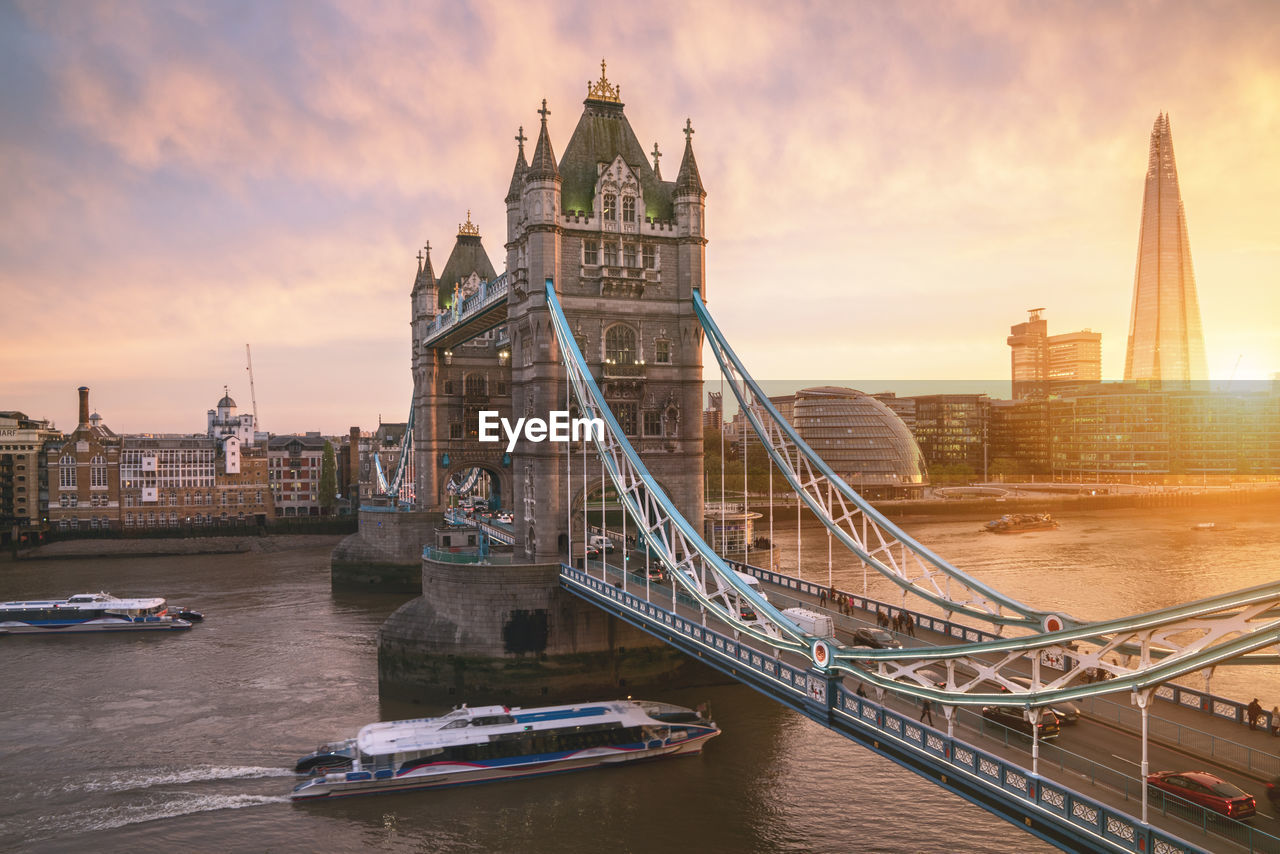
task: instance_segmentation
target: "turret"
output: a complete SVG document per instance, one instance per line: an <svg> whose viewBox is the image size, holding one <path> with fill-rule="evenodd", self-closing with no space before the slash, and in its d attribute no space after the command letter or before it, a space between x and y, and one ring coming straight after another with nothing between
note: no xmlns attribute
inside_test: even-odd
<svg viewBox="0 0 1280 854"><path fill-rule="evenodd" d="M521 203L526 175L529 169L524 152L524 143L527 139L521 125L515 138L518 144L517 158L505 200L507 211L508 236L506 245L507 253L507 270L513 274L519 265L517 240L521 223Z"/></svg>
<svg viewBox="0 0 1280 854"><path fill-rule="evenodd" d="M701 180L692 147L693 130L691 120L687 119L685 128L686 144L673 195L677 226L677 234L680 240L679 251L681 268L689 271L689 280L691 287L700 288L705 299L705 203L706 193ZM683 282L679 298L686 299L691 296L684 291Z"/></svg>
<svg viewBox="0 0 1280 854"><path fill-rule="evenodd" d="M541 119L539 136L525 176L522 204L525 222L524 230L529 233L523 267L527 271L528 290L535 293L547 277L556 277L560 248L558 221L561 202L561 189L562 181L549 136L547 117L550 113L544 98L539 112Z"/></svg>

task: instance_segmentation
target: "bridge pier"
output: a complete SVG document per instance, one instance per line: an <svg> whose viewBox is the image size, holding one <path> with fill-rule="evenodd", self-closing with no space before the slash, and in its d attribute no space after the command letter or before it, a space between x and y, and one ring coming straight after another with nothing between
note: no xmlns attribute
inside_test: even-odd
<svg viewBox="0 0 1280 854"><path fill-rule="evenodd" d="M727 683L733 681L667 644L559 588L560 563L494 565L445 563L424 559L420 562L423 595L398 609L379 630L379 683L381 695L429 704L483 703L526 704L563 700L604 699L683 686Z"/></svg>

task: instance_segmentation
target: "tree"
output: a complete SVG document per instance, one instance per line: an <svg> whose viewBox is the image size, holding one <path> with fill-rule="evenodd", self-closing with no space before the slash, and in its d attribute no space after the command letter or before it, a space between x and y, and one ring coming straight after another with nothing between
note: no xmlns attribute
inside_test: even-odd
<svg viewBox="0 0 1280 854"><path fill-rule="evenodd" d="M336 458L335 451L331 442L326 440L322 456L319 486L319 503L324 514L331 514L336 504L337 490L336 467Z"/></svg>

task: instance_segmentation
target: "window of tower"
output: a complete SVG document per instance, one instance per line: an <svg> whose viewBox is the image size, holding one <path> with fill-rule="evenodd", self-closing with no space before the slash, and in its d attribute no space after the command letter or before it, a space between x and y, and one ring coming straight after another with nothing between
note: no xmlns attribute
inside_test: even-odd
<svg viewBox="0 0 1280 854"><path fill-rule="evenodd" d="M623 251L624 266L629 267L635 267L637 258L636 246L633 244L624 244Z"/></svg>
<svg viewBox="0 0 1280 854"><path fill-rule="evenodd" d="M583 263L586 265L599 265L599 250L597 241L591 240L584 241L583 256Z"/></svg>
<svg viewBox="0 0 1280 854"><path fill-rule="evenodd" d="M634 437L637 433L637 405L633 402L624 402L614 401L609 404L617 420L625 435Z"/></svg>
<svg viewBox="0 0 1280 854"><path fill-rule="evenodd" d="M617 216L616 209L617 202L616 195L610 193L603 196L603 218L607 221L616 221Z"/></svg>
<svg viewBox="0 0 1280 854"><path fill-rule="evenodd" d="M623 222L634 223L635 221L636 211L635 198L631 196L624 196L622 203Z"/></svg>
<svg viewBox="0 0 1280 854"><path fill-rule="evenodd" d="M625 324L619 323L607 329L605 337L606 358L615 364L629 365L635 364L637 359L636 334L633 329Z"/></svg>
<svg viewBox="0 0 1280 854"><path fill-rule="evenodd" d="M614 243L604 243L604 264L607 266L617 266L618 260L618 246Z"/></svg>
<svg viewBox="0 0 1280 854"><path fill-rule="evenodd" d="M485 397L485 377L481 374L470 374L465 377L464 384L464 395L469 398Z"/></svg>
<svg viewBox="0 0 1280 854"><path fill-rule="evenodd" d="M643 258L643 266L648 269L656 269L656 251L654 245L645 245L642 250Z"/></svg>
<svg viewBox="0 0 1280 854"><path fill-rule="evenodd" d="M671 360L670 345L670 341L665 339L659 339L655 341L655 362L663 364L669 364Z"/></svg>
<svg viewBox="0 0 1280 854"><path fill-rule="evenodd" d="M645 436L657 436L662 435L662 422L661 413L656 410L646 410L643 414L643 427Z"/></svg>

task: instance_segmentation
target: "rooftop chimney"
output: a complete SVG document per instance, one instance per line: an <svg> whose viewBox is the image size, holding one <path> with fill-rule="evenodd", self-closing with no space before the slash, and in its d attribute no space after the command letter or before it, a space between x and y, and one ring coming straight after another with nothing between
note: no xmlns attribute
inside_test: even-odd
<svg viewBox="0 0 1280 854"><path fill-rule="evenodd" d="M78 389L79 395L79 429L89 429L89 418L90 414L89 405L89 388L83 386Z"/></svg>

